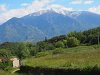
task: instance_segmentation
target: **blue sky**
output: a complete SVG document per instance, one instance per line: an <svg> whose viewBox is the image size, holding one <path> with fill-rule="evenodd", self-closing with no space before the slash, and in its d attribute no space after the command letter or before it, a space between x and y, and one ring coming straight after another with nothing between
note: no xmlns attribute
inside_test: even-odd
<svg viewBox="0 0 100 75"><path fill-rule="evenodd" d="M52 8L56 8L60 9L61 8L65 8L69 11L74 11L72 10L76 11L80 11L78 10L84 11L88 11L93 12L99 14L100 14L100 0L0 0L0 18L1 16L0 21L0 23L2 23L9 19L13 17L21 17L34 12L42 9Z"/></svg>
<svg viewBox="0 0 100 75"><path fill-rule="evenodd" d="M62 5L66 7L71 7L77 9L84 9L82 10L87 9L89 8L92 7L99 5L100 5L100 0L54 0L56 1L52 2L52 4L57 4ZM0 5L4 4L5 6L6 4L7 8L11 9L15 9L22 8L21 4L26 3L31 3L36 0L0 0ZM83 1L81 2L88 1L94 1L92 3L88 4L81 3L79 4L75 3L77 4L74 4L70 3L74 1Z"/></svg>
<svg viewBox="0 0 100 75"><path fill-rule="evenodd" d="M21 8L21 4L26 3L32 3L33 0L0 0L0 5L4 4L10 9L12 9Z"/></svg>

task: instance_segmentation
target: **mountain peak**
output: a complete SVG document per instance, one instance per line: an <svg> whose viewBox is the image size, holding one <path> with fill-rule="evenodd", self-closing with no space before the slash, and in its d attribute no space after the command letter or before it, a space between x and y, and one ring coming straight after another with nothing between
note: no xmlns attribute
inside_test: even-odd
<svg viewBox="0 0 100 75"><path fill-rule="evenodd" d="M66 9L62 8L60 9L51 9L41 10L37 12L30 14L20 18L13 17L13 18L9 20L5 23L0 26L0 42L4 42L8 41L12 42L25 41L37 41L42 40L46 37L50 38L55 36L62 35L63 35L69 32L74 31L79 31L86 30L91 28L100 26L100 15L94 14L90 12L84 11L69 11Z"/></svg>
<svg viewBox="0 0 100 75"><path fill-rule="evenodd" d="M60 14L65 15L71 12L72 11L69 11L63 8L61 9L56 9L52 8L48 9L40 10L29 15L32 16L38 16L43 14L48 13L54 12Z"/></svg>
<svg viewBox="0 0 100 75"><path fill-rule="evenodd" d="M49 9L40 10L29 15L27 16L39 16L46 13L52 13L52 12L64 15L65 17L66 15L72 17L76 17L80 15L81 13L81 11L68 11L68 10L64 8L58 9L51 8Z"/></svg>

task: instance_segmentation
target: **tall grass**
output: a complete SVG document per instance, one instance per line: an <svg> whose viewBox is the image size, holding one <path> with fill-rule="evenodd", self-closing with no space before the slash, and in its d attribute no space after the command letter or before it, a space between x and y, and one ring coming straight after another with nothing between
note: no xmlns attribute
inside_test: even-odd
<svg viewBox="0 0 100 75"><path fill-rule="evenodd" d="M25 63L25 65L36 67L41 67L56 68L78 68L83 69L89 67L93 67L95 66L100 67L100 46L95 48L95 46L78 46L80 47L70 48L62 49L64 52L60 54L59 52L59 54L55 54L51 53L48 55L41 57L36 58L34 57L23 60L23 63ZM52 50L51 52L53 52Z"/></svg>
<svg viewBox="0 0 100 75"><path fill-rule="evenodd" d="M0 70L0 75L19 75L17 74L11 74L11 73Z"/></svg>

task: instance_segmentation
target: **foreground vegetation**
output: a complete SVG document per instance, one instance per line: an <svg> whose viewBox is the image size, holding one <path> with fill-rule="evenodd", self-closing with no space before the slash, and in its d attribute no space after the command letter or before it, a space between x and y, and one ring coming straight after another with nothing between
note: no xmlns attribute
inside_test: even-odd
<svg viewBox="0 0 100 75"><path fill-rule="evenodd" d="M52 51L46 52L44 52L44 54L48 54L43 56L43 52L38 54L42 54L41 56L37 57L28 58L23 61L24 64L29 66L38 67L43 67L44 69L44 67L48 68L46 67L51 68L71 68L75 69L78 68L82 69L87 68L100 67L100 57L99 59L100 55L100 45L98 46L95 45L91 46L80 46L73 48L66 48L68 49L62 48L56 49Z"/></svg>
<svg viewBox="0 0 100 75"><path fill-rule="evenodd" d="M11 74L11 73L0 70L0 75L20 75L18 74Z"/></svg>
<svg viewBox="0 0 100 75"><path fill-rule="evenodd" d="M64 68L80 68L89 67L98 66L99 68L100 64L99 65L100 61L99 59L100 55L100 44L99 46L100 38L100 27L98 27L96 28L81 32L71 32L66 35L63 35L59 36L49 39L46 38L46 36L44 41L41 41L35 44L28 42L5 42L0 44L0 59L2 59L2 62L0 62L0 70L4 70L8 71L11 67L12 69L12 64L10 60L8 60L14 56L18 57L19 59L24 61L23 64L28 65L35 67L37 66L44 67L50 67L57 68L55 67ZM29 58L27 59L25 58ZM27 60L23 60L25 59Z"/></svg>

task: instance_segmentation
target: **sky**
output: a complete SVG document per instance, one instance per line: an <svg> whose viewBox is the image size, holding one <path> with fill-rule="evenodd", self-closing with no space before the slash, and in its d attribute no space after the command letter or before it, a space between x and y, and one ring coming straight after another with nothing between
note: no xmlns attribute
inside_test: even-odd
<svg viewBox="0 0 100 75"><path fill-rule="evenodd" d="M5 22L13 17L17 17L19 18L21 17L37 11L45 9L50 9L52 8L59 9L63 8L69 11L89 11L95 13L100 14L100 0L0 0L0 24L4 23Z"/></svg>

